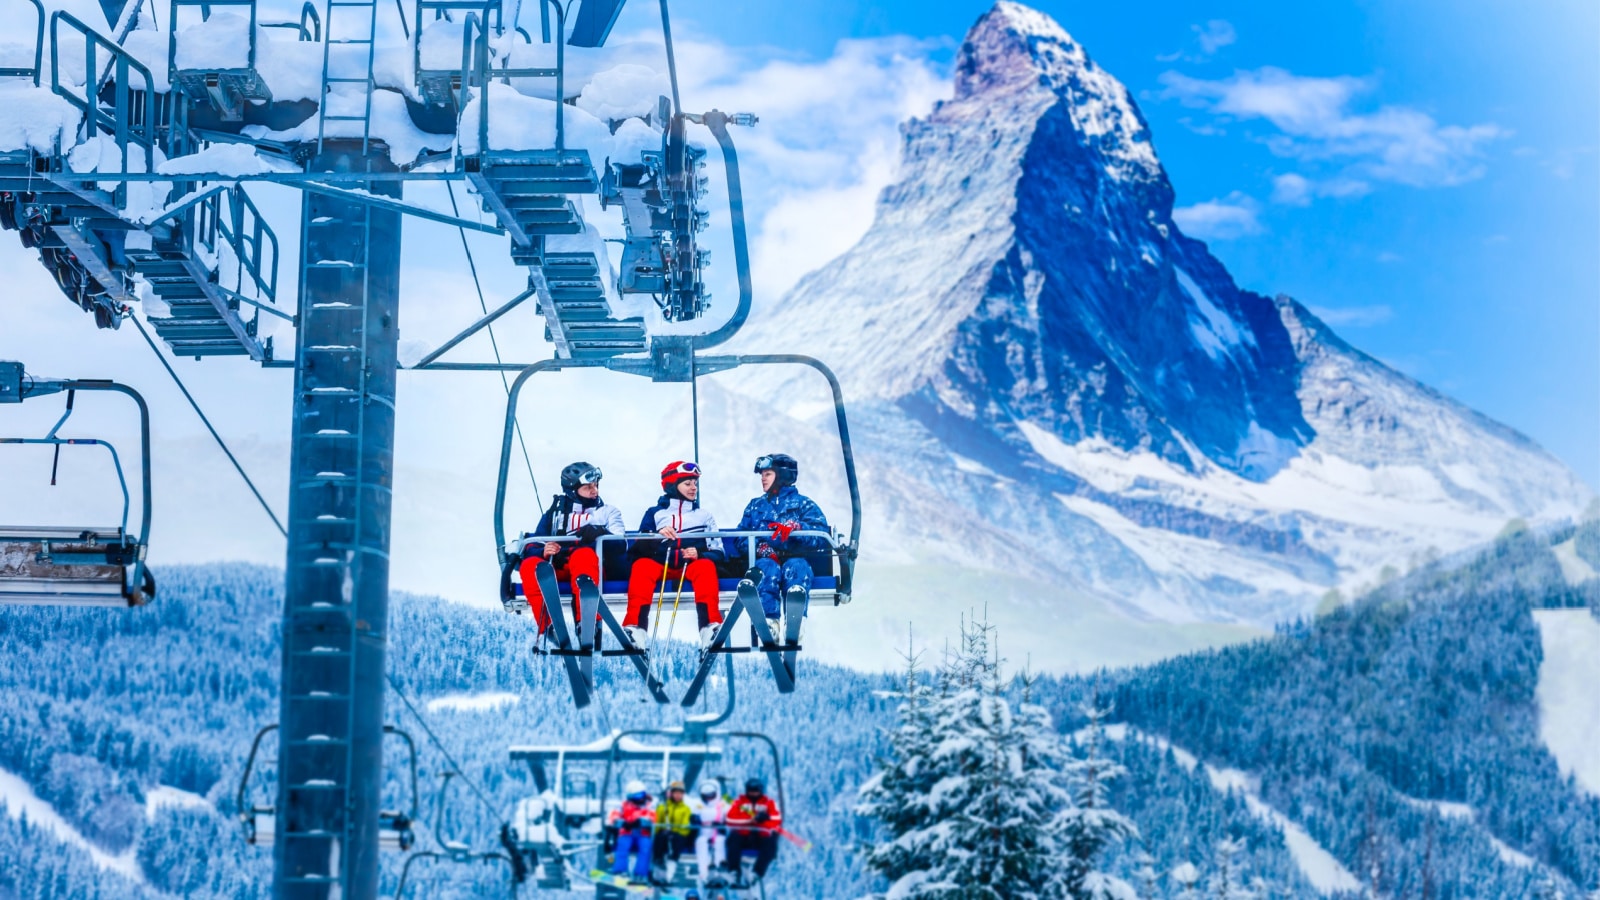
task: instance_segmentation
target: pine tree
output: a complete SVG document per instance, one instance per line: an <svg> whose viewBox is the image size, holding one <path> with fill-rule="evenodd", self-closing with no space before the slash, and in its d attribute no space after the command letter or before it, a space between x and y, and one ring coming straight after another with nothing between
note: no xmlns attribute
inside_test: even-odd
<svg viewBox="0 0 1600 900"><path fill-rule="evenodd" d="M1088 704L1082 710L1089 722L1083 757L1070 760L1065 767L1071 795L1071 805L1058 819L1058 830L1067 858L1062 875L1067 896L1080 900L1133 897L1138 894L1125 882L1095 869L1097 859L1110 845L1139 836L1132 820L1113 809L1109 800L1109 782L1126 774L1125 768L1100 754L1104 739L1104 721L1109 711Z"/></svg>
<svg viewBox="0 0 1600 900"><path fill-rule="evenodd" d="M1140 900L1158 900L1159 894L1159 875L1155 869L1155 859L1145 849L1141 848L1135 854L1132 861L1136 867L1134 875L1138 884L1137 892Z"/></svg>
<svg viewBox="0 0 1600 900"><path fill-rule="evenodd" d="M1241 840L1224 839L1217 843L1214 859L1214 871L1207 881L1207 893L1215 900L1254 900L1256 893L1245 886L1242 861L1237 858L1245 846Z"/></svg>
<svg viewBox="0 0 1600 900"><path fill-rule="evenodd" d="M908 681L897 730L890 740L894 758L881 764L879 775L864 788L860 811L885 823L888 837L868 854L868 866L891 880L889 897L967 900L1055 900L1068 896L1060 871L1065 848L1061 840L1060 814L1072 804L1063 770L1065 755L1046 711L1026 701L1013 710L997 659L990 657L991 628L984 623L963 627L960 646L940 669L937 696Z"/></svg>
<svg viewBox="0 0 1600 900"><path fill-rule="evenodd" d="M933 755L932 691L917 668L918 657L913 651L905 655L907 664L896 726L889 736L890 755L877 760L878 772L860 788L857 814L878 819L885 827L887 839L870 846L865 857L866 866L897 885L907 878L913 882L932 867L933 860L925 841L919 840L930 823L926 798L939 778Z"/></svg>
<svg viewBox="0 0 1600 900"><path fill-rule="evenodd" d="M1200 894L1197 885L1201 878L1199 870L1191 863L1185 862L1174 868L1170 874L1171 879L1178 885L1177 900L1199 900Z"/></svg>

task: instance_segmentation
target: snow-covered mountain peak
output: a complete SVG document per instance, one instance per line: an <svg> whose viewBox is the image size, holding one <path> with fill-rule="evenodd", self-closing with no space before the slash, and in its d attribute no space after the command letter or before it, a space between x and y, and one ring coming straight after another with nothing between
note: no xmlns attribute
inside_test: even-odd
<svg viewBox="0 0 1600 900"><path fill-rule="evenodd" d="M1126 87L1092 61L1085 50L1052 17L1010 0L1000 0L968 33L955 64L955 100L981 99L987 102L1004 102L997 94L1040 88L1050 91L1067 108L1082 137L1107 157L1106 174L1119 179L1164 180L1164 175L1149 138L1148 128ZM1171 212L1169 203L1161 215Z"/></svg>
<svg viewBox="0 0 1600 900"><path fill-rule="evenodd" d="M1158 616L1262 620L1305 612L1324 593L1434 548L1446 552L1492 536L1512 517L1551 521L1580 512L1593 493L1534 443L1355 350L1298 304L1242 289L1206 245L1183 235L1171 217L1174 194L1132 95L1048 17L1015 3L1000 2L973 26L957 60L956 96L904 126L901 180L882 191L873 225L854 248L805 278L779 303L763 310L740 340L746 349L769 351L800 347L833 365L853 406L859 455L887 467L873 484L885 532L941 556L960 544L989 565L1116 597ZM801 419L823 410L810 383L746 381L746 386Z"/></svg>

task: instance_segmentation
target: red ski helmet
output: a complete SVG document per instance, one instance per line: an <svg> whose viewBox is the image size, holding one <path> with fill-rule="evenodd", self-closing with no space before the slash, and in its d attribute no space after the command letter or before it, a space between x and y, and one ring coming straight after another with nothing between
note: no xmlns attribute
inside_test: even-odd
<svg viewBox="0 0 1600 900"><path fill-rule="evenodd" d="M673 461L663 468L661 472L661 484L664 491L671 491L681 481L700 478L701 473L700 468L695 462L679 461Z"/></svg>

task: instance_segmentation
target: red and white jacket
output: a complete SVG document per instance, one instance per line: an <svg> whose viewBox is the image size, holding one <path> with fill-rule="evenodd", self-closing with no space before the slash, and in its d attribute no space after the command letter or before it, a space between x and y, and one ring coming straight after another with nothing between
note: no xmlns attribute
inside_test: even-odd
<svg viewBox="0 0 1600 900"><path fill-rule="evenodd" d="M728 812L726 820L731 830L745 829L758 831L768 834L776 833L782 829L782 817L776 800L767 796L753 799L746 795L740 795L733 803ZM768 814L763 821L757 821L758 813L763 810Z"/></svg>

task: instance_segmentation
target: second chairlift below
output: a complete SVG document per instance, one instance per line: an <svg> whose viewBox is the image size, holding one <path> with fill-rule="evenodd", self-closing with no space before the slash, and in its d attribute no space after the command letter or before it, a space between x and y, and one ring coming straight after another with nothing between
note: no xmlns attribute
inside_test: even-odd
<svg viewBox="0 0 1600 900"><path fill-rule="evenodd" d="M761 494L749 501L736 528L723 531L699 501L699 465L675 460L661 471L662 496L631 533L620 510L600 497L601 469L585 462L573 463L561 471L561 489L534 529L507 544L502 574L501 599L509 612L533 614L538 630L534 651L564 657L577 705L586 706L593 691L592 656L630 656L658 703L668 700L647 659L652 635L660 635L661 617L668 617L670 635L686 591L695 612L701 650L700 666L681 704L690 707L698 697L717 653L761 651L768 655L780 693L793 691L802 624L812 600L835 604L849 602L849 586L836 577L834 559L848 546L831 530L820 507L797 489L799 469L796 459L782 453L759 456L753 469L760 478ZM751 647L734 647L730 641L740 615L750 616ZM600 626L612 631L619 649L601 650ZM626 604L620 623L609 607ZM572 609L573 631L567 630L566 608Z"/></svg>

